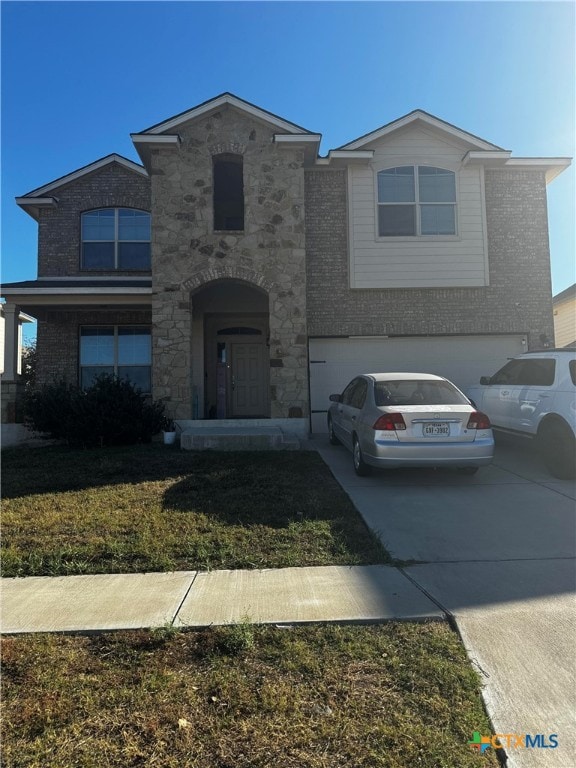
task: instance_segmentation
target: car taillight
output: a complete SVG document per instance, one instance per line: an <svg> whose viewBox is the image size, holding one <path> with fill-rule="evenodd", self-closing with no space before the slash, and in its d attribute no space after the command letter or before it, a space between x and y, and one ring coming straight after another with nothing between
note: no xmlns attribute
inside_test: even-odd
<svg viewBox="0 0 576 768"><path fill-rule="evenodd" d="M469 420L467 426L468 429L483 430L491 428L491 424L488 416L480 411L473 411L470 415Z"/></svg>
<svg viewBox="0 0 576 768"><path fill-rule="evenodd" d="M393 430L406 430L406 425L402 414L398 413L388 413L379 417L373 426L373 430L395 431Z"/></svg>

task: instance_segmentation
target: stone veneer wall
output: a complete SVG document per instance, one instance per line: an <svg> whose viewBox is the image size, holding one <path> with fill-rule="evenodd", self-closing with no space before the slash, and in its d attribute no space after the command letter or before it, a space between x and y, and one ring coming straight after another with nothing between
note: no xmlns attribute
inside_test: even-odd
<svg viewBox="0 0 576 768"><path fill-rule="evenodd" d="M39 256L38 277L84 275L96 277L108 274L93 270L80 270L80 251L81 237L80 216L82 212L92 209L110 207L122 207L135 208L150 211L150 179L117 163L113 163L54 190L54 195L58 200L58 206L54 208L40 208L38 227L38 250ZM127 272L115 271L112 273L129 275L150 274L131 270Z"/></svg>
<svg viewBox="0 0 576 768"><path fill-rule="evenodd" d="M44 318L38 321L37 338L37 383L40 384L63 380L78 384L79 368L79 330L81 326L110 325L151 325L151 312L144 310L124 311L48 311Z"/></svg>
<svg viewBox="0 0 576 768"><path fill-rule="evenodd" d="M541 347L541 333L553 340L553 328L545 179L543 172L515 170L489 170L485 174L490 286L478 288L414 289L349 289L346 171L314 170L306 171L307 315L309 336L529 333L529 348Z"/></svg>
<svg viewBox="0 0 576 768"><path fill-rule="evenodd" d="M269 298L271 417L308 416L303 154L301 150L280 148L272 142L274 129L230 107L224 107L217 112L179 127L181 149L159 149L152 152L153 264L153 304L154 330L153 347L155 398L162 398L173 418L190 418L192 414L191 372L193 367L191 337L193 292L212 281L226 279L241 280L266 290ZM215 232L213 228L212 177L212 157L221 153L235 153L243 156L245 211L245 231Z"/></svg>

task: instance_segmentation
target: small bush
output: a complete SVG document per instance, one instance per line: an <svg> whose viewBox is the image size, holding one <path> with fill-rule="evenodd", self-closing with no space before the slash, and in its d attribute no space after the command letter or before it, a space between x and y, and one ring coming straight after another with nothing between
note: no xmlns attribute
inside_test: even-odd
<svg viewBox="0 0 576 768"><path fill-rule="evenodd" d="M45 385L28 393L25 405L25 420L27 425L36 431L57 439L62 439L73 445L125 445L147 442L165 426L164 405L159 402L152 403L127 380L107 375L101 375L95 379L93 386L85 390L63 382Z"/></svg>

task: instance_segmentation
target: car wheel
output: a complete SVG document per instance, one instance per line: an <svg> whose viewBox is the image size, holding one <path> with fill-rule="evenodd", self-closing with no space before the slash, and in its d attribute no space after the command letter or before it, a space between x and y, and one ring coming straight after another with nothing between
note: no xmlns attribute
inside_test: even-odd
<svg viewBox="0 0 576 768"><path fill-rule="evenodd" d="M358 476L367 476L371 474L371 467L365 463L363 457L360 445L357 437L355 435L353 445L353 462L355 471Z"/></svg>
<svg viewBox="0 0 576 768"><path fill-rule="evenodd" d="M329 441L331 445L339 445L340 441L337 437L334 431L332 419L329 416L328 421L328 435Z"/></svg>
<svg viewBox="0 0 576 768"><path fill-rule="evenodd" d="M576 475L576 440L570 429L562 423L554 421L543 425L538 435L538 443L541 455L548 470L555 477L561 479L573 479Z"/></svg>
<svg viewBox="0 0 576 768"><path fill-rule="evenodd" d="M475 466L465 466L467 467L462 467L458 468L458 470L461 474L468 475L473 475L477 473L479 469L479 467Z"/></svg>

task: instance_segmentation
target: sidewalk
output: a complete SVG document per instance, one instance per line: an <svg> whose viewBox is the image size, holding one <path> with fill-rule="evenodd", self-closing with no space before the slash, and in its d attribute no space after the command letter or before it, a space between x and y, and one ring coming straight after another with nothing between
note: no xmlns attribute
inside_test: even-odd
<svg viewBox="0 0 576 768"><path fill-rule="evenodd" d="M7 578L1 580L1 631L5 634L44 632L87 632L158 627L170 624L179 627L203 627L245 621L257 623L287 624L313 622L375 622L394 619L403 620L444 619L445 613L395 567L375 566L335 566L262 570L240 570L47 577Z"/></svg>

